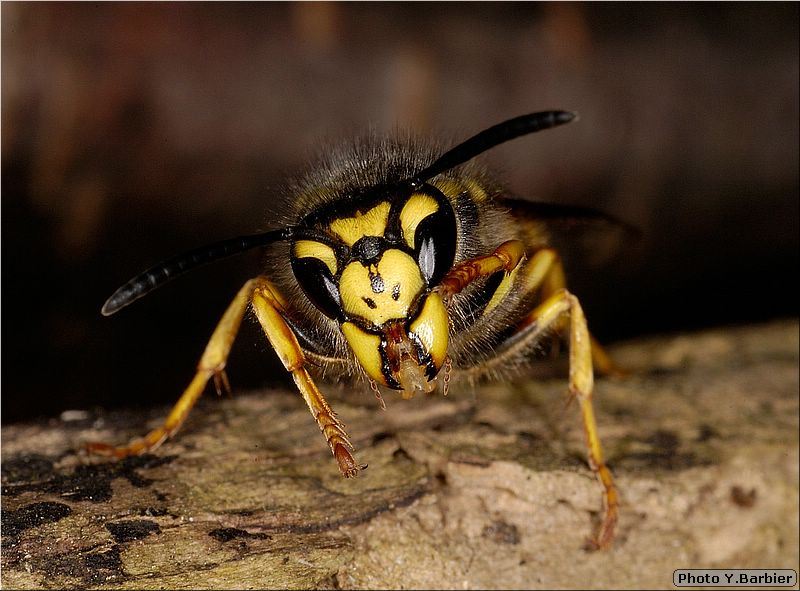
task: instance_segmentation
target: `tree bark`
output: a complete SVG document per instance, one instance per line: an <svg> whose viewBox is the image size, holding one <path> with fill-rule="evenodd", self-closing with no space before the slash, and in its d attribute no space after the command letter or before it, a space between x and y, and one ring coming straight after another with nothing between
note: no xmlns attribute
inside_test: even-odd
<svg viewBox="0 0 800 591"><path fill-rule="evenodd" d="M618 345L610 352L633 373L625 379L598 379L595 397L601 439L621 492L621 517L615 542L610 551L590 552L583 548L601 513L601 489L585 462L583 435L576 405L567 405L564 363L544 363L545 375L472 388L454 382L447 399L437 395L405 402L387 393L384 413L368 390L324 387L357 448L356 460L370 465L357 479L343 480L301 398L292 391L264 391L202 401L178 435L151 454L118 462L88 457L74 451L89 440L123 442L158 424L167 409L101 413L71 411L54 420L4 426L2 433L2 584L9 588L669 588L676 568L798 568L798 322L792 320L757 326L654 338Z"/></svg>

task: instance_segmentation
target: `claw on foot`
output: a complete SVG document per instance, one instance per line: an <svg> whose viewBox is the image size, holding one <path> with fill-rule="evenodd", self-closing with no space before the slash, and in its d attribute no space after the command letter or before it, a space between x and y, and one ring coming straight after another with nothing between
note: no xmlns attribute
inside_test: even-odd
<svg viewBox="0 0 800 591"><path fill-rule="evenodd" d="M143 446L136 446L135 442L129 446L123 447L119 447L100 442L89 442L83 445L84 451L90 455L94 455L108 457L113 457L117 459L123 459L130 456L140 454L147 447Z"/></svg>
<svg viewBox="0 0 800 591"><path fill-rule="evenodd" d="M596 534L585 542L584 549L588 551L606 550L609 549L614 538L616 526L618 519L618 508L615 489L607 501L608 505L603 520L598 529Z"/></svg>
<svg viewBox="0 0 800 591"><path fill-rule="evenodd" d="M604 550L609 548L614 537L615 529L617 521L617 513L615 509L608 513L607 513L596 536L590 541L592 550Z"/></svg>
<svg viewBox="0 0 800 591"><path fill-rule="evenodd" d="M228 377L224 369L217 371L213 374L213 381L217 395L220 397L224 394L228 397L232 397L232 391Z"/></svg>
<svg viewBox="0 0 800 591"><path fill-rule="evenodd" d="M334 455L337 461L340 471L345 478L352 478L357 476L360 471L367 468L367 464L357 464L351 453L341 443L334 446Z"/></svg>
<svg viewBox="0 0 800 591"><path fill-rule="evenodd" d="M140 455L153 450L160 446L168 438L168 433L162 429L156 429L148 434L145 438L136 439L126 446L116 446L100 442L89 442L84 445L84 449L88 454L123 459L132 456Z"/></svg>

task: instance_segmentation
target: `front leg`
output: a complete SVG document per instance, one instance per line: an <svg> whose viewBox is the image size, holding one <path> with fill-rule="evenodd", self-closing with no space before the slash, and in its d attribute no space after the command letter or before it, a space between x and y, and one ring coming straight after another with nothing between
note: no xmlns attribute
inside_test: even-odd
<svg viewBox="0 0 800 591"><path fill-rule="evenodd" d="M525 298L536 297L539 302L545 301L553 294L567 288L564 270L559 254L553 248L540 248L533 253L529 260L521 260L514 272L519 271L520 278L519 285ZM537 318L534 312L527 314L517 325L514 333L493 352L495 353L485 360L480 371L473 370L471 373L476 377L505 364L516 357L529 351L530 347L539 342L542 337L536 323ZM628 371L616 364L596 339L590 333L593 369L603 375L609 375L620 377L628 375ZM562 316L556 325L550 326L552 336L558 339L567 331L568 317ZM490 312L492 304L497 302L495 297L483 312L484 316Z"/></svg>
<svg viewBox="0 0 800 591"><path fill-rule="evenodd" d="M354 449L345 432L343 424L332 410L307 371L305 357L294 333L283 318L282 313L285 313L283 299L272 285L265 281L256 288L252 300L253 309L270 343L274 348L286 370L290 372L308 407L325 437L343 475L348 478L356 476L366 465L358 465L352 454Z"/></svg>
<svg viewBox="0 0 800 591"><path fill-rule="evenodd" d="M305 357L295 335L281 315L286 309L285 301L266 278L258 277L250 280L243 286L229 306L212 335L199 363L195 377L186 389L162 425L127 446L117 447L105 443L93 442L86 445L87 452L120 458L152 451L178 430L203 392L209 380L222 375L234 340L248 306L250 302L270 342L287 370L291 372L297 386L324 434L343 476L353 477L366 466L358 465L352 455L353 448L344 430L344 426L338 419L316 386L305 368Z"/></svg>
<svg viewBox="0 0 800 591"><path fill-rule="evenodd" d="M524 244L518 240L510 240L498 246L492 254L463 261L454 266L442 280L437 289L446 305L450 303L452 296L459 293L477 279L487 277L502 270L509 274L519 263L525 255Z"/></svg>

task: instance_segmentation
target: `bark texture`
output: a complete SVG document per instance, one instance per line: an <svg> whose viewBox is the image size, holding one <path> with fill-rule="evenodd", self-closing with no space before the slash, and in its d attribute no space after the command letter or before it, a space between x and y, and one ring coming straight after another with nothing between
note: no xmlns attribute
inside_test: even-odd
<svg viewBox="0 0 800 591"><path fill-rule="evenodd" d="M98 414L72 411L55 420L5 426L2 433L2 581L4 588L648 588L670 588L674 568L798 568L798 322L791 321L642 340L613 347L612 354L634 373L625 380L598 379L595 399L602 441L623 497L617 540L609 552L587 552L583 547L601 510L600 488L585 463L582 431L575 405L566 406L564 365L544 364L539 376L472 389L455 383L447 400L437 396L406 401L387 396L388 410L383 413L368 390L355 392L323 386L368 468L357 480L343 480L300 397L289 391L252 392L219 401L208 395L177 436L152 454L115 463L74 452L86 440L125 441L160 422L166 409Z"/></svg>

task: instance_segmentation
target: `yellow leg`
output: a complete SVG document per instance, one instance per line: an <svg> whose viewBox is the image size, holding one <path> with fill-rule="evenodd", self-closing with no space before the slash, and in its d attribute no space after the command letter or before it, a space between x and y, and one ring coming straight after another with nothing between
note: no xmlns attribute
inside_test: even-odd
<svg viewBox="0 0 800 591"><path fill-rule="evenodd" d="M367 465L358 465L352 455L354 449L344 430L344 426L330 407L308 373L305 367L306 361L302 350L295 335L281 315L283 308L283 301L277 291L267 282L263 282L256 288L252 298L253 308L265 334L278 355L286 370L290 372L308 407L325 437L342 473L345 477L353 477Z"/></svg>
<svg viewBox="0 0 800 591"><path fill-rule="evenodd" d="M366 465L358 465L352 455L353 448L344 430L344 426L338 419L316 386L305 368L305 357L295 335L281 315L285 310L286 302L266 279L260 277L248 281L240 290L226 311L211 337L198 366L197 373L172 410L163 425L127 446L117 447L103 443L89 443L86 450L92 453L120 458L140 454L154 449L179 429L212 377L222 376L234 340L248 305L251 301L257 317L267 337L287 371L291 372L294 380L326 439L343 475L347 477L355 476Z"/></svg>
<svg viewBox="0 0 800 591"><path fill-rule="evenodd" d="M569 370L569 386L571 394L576 398L580 406L587 446L589 463L604 488L605 513L598 532L592 542L596 548L607 548L611 542L618 517L618 493L611 473L604 461L592 404L593 382L592 351L591 339L584 314L577 298L566 290L562 289L553 294L533 311L530 316L534 322L530 338L537 338L560 322L562 318L567 317L569 322L570 359Z"/></svg>
<svg viewBox="0 0 800 591"><path fill-rule="evenodd" d="M117 447L108 444L95 442L87 444L86 449L91 453L122 458L132 455L138 455L156 448L180 428L194 405L202 394L209 380L213 377L221 376L225 384L224 371L229 353L254 290L256 286L265 281L259 277L248 281L239 291L227 309L212 335L201 358L194 378L176 403L163 425L149 432L144 438L133 441L127 446Z"/></svg>
<svg viewBox="0 0 800 591"><path fill-rule="evenodd" d="M570 349L569 387L572 394L579 402L586 440L589 464L603 486L605 513L598 532L592 541L594 548L607 548L611 542L618 517L618 493L611 473L604 461L592 404L592 397L594 381L593 360L597 360L602 370L607 371L614 367L607 355L589 333L587 323L578 299L565 289L565 275L558 255L554 249L545 248L535 252L524 271L525 279L524 292L533 294L539 291L543 302L525 317L503 351L483 364L482 371L491 365L500 364L539 341L546 334L554 331L562 335L568 329ZM446 299L459 292L477 278L490 275L502 269L510 273L524 257L524 247L520 241L508 241L498 247L492 255L466 261L456 266L443 280L439 290Z"/></svg>
<svg viewBox="0 0 800 591"><path fill-rule="evenodd" d="M525 291L531 293L541 290L541 301L545 300L558 291L566 288L566 277L560 257L554 249L544 248L537 251L532 257L525 271L526 277ZM627 371L615 364L607 352L590 333L592 360L595 371L603 375L623 376L627 375ZM555 328L558 333L562 335L566 327L566 318L559 320ZM520 323L519 330L523 330L535 320L531 314Z"/></svg>

